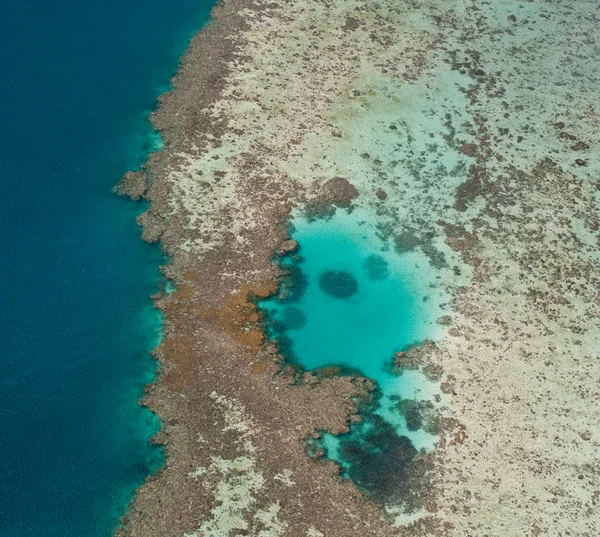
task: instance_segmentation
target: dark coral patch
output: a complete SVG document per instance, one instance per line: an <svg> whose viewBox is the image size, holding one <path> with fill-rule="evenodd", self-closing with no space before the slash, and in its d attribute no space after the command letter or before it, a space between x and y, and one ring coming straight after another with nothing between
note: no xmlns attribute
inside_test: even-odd
<svg viewBox="0 0 600 537"><path fill-rule="evenodd" d="M358 281L350 274L343 271L329 271L322 274L319 280L319 287L324 293L334 298L343 299L349 298L357 292L358 288Z"/></svg>
<svg viewBox="0 0 600 537"><path fill-rule="evenodd" d="M367 272L368 277L373 281L386 279L389 276L388 263L382 256L373 254L368 257L365 262L365 268Z"/></svg>
<svg viewBox="0 0 600 537"><path fill-rule="evenodd" d="M405 417L407 428L410 431L415 431L421 429L423 426L423 418L421 406L419 402L412 400L402 400L398 407L400 411Z"/></svg>
<svg viewBox="0 0 600 537"><path fill-rule="evenodd" d="M279 300L285 303L292 303L297 302L301 299L305 292L308 284L308 279L306 275L299 264L294 263L285 265L286 271L281 278L278 295Z"/></svg>
<svg viewBox="0 0 600 537"><path fill-rule="evenodd" d="M348 463L347 472L349 477L371 496L374 501L382 505L399 501L404 502L408 501L408 496L405 485L410 482L409 476L412 470L412 463L418 453L408 437L397 435L392 426L376 415L371 415L368 431L362 428L362 434L356 435L350 434L340 440L340 453L344 461Z"/></svg>
<svg viewBox="0 0 600 537"><path fill-rule="evenodd" d="M358 195L358 191L355 186L350 183L345 177L334 177L322 185L320 197L323 202L329 203L341 208L346 208L350 206L352 202Z"/></svg>
<svg viewBox="0 0 600 537"><path fill-rule="evenodd" d="M306 322L306 317L304 313L299 308L292 306L287 306L283 311L281 322L286 330L296 330L300 329L305 326Z"/></svg>

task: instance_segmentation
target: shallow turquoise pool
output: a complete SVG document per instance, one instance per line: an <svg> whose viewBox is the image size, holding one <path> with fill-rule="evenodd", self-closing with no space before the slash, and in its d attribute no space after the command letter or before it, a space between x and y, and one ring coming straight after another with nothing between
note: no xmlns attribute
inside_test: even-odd
<svg viewBox="0 0 600 537"><path fill-rule="evenodd" d="M346 474L368 490L374 488L373 479L360 474L374 462L381 468L381 458L400 460L408 465L419 450L432 448L438 438L423 429L419 418L406 412L406 401L430 400L437 387L417 371L394 371L393 365L394 354L412 345L437 337L439 330L437 319L443 313L440 295L432 283L437 276L425 257L417 253L399 254L381 239L367 213L338 211L332 218L312 220L295 217L292 237L300 243L297 253L280 261L290 274L283 279L278 296L259 302L265 313L267 330L271 338L276 339L289 360L310 371L333 365L339 366L343 373L358 373L378 382L377 403L364 409L362 424L352 426L350 433L336 437L326 433L320 441L328 456L340 463ZM392 456L390 449L402 452Z"/></svg>

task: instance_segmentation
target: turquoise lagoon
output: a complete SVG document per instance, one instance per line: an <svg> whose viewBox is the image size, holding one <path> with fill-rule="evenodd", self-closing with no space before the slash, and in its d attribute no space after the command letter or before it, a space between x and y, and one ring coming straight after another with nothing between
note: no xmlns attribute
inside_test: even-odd
<svg viewBox="0 0 600 537"><path fill-rule="evenodd" d="M339 366L343 373L359 373L377 382L374 401L362 409L363 422L351 426L349 433L337 437L325 432L318 443L327 456L340 464L345 474L384 504L395 496L389 472L402 473L420 450L430 450L438 438L424 427L414 402L432 401L439 394L438 386L416 370L396 371L393 366L394 353L438 336L441 328L436 320L445 312L444 294L439 291L439 278L426 257L418 251L400 254L381 237L369 213L361 210L347 211L338 210L333 217L320 219L294 218L291 236L300 243L298 251L280 261L288 274L282 281L278 295L260 302L269 336L278 341L282 351L289 360L307 370L317 370L329 366Z"/></svg>

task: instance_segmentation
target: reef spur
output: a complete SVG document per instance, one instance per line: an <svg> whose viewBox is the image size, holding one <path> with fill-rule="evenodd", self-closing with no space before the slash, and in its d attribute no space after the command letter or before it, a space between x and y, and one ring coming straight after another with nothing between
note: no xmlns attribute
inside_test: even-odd
<svg viewBox="0 0 600 537"><path fill-rule="evenodd" d="M595 536L600 534L599 388L600 311L598 135L600 131L598 41L599 13L595 2L531 1L527 2L311 0L223 0L214 10L213 21L193 38L172 86L151 118L164 140L164 149L151 155L142 172L127 175L120 191L150 200L149 210L139 218L145 240L159 242L171 258L164 270L176 289L155 298L165 317L165 337L156 352L162 366L158 383L149 386L144 400L161 418L164 426L155 440L166 445L167 465L141 487L119 532L127 537L428 536ZM279 275L272 257L291 248L285 227L293 207L322 211L356 209L373 215L373 225L398 252L419 254L438 272L437 288L450 296L451 313L440 317L441 338L398 357L425 371L433 371L448 401L440 412L440 440L405 483L411 501L394 512L375 502L351 481L340 478L338 465L307 456L306 441L318 431L344 432L360 401L373 387L359 377L305 375L300 379L265 337L253 299L274 293Z"/></svg>

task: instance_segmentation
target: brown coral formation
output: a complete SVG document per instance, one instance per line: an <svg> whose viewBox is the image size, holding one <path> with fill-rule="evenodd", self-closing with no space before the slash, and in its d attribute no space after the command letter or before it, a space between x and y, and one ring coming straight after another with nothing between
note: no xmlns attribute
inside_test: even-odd
<svg viewBox="0 0 600 537"><path fill-rule="evenodd" d="M127 196L136 201L144 197L148 187L146 173L142 171L128 171L121 179L115 188L115 192L120 195Z"/></svg>

